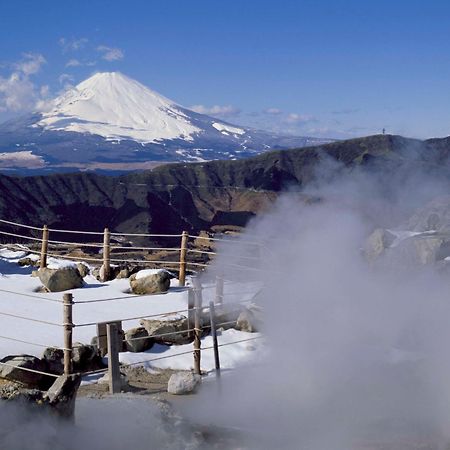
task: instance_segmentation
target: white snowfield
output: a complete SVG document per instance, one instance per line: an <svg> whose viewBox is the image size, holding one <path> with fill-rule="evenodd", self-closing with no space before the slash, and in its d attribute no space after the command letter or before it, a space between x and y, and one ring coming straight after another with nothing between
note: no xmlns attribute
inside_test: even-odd
<svg viewBox="0 0 450 450"><path fill-rule="evenodd" d="M224 133L228 133L240 135L245 134L245 130L235 127L216 122L211 125L215 128L215 129Z"/></svg>
<svg viewBox="0 0 450 450"><path fill-rule="evenodd" d="M42 112L42 119L33 126L39 126L49 130L55 130L94 134L113 141L129 139L143 144L154 143L164 140L181 139L187 141L193 141L193 135L201 133L205 131L194 124L184 112L181 106L134 80L118 72L105 72L95 74L55 99L49 110ZM245 134L244 130L217 122L210 125L212 129L228 131L234 134Z"/></svg>
<svg viewBox="0 0 450 450"><path fill-rule="evenodd" d="M32 267L18 267L17 260L28 255L25 251L19 252L0 249L0 358L14 354L30 354L40 357L47 346L63 347L63 316L62 293L36 293L35 291L41 284L39 279L31 276ZM129 282L126 278L105 283L101 283L91 276L86 276L84 288L72 290L74 302L86 302L73 305L73 321L75 325L73 342L89 343L96 333L96 322L123 320L124 330L139 326L139 316L163 315L170 312L186 315L187 303L187 290L178 286L178 280L173 279L168 293L162 295L138 296L128 293ZM157 368L189 369L193 368L192 344L176 346L154 345L152 349L142 353L120 353L120 360L125 363L138 363L150 370ZM221 347L220 354L222 368L232 368L251 359L261 357L264 351L261 339ZM228 302L246 301L252 298L251 290L257 291L258 287L236 283L230 287L229 292L234 294L226 297ZM256 333L246 333L234 330L226 330L219 337L219 345L260 336ZM202 351L202 369L207 371L215 369L212 349ZM205 306L214 298L215 290L214 285L204 285L203 297ZM49 258L49 266L54 268L73 263ZM202 347L208 347L212 345L211 337L207 336L202 341ZM100 302L94 300L117 298L121 299ZM177 354L182 354L172 358L156 359L162 357ZM30 321L9 315L31 318L37 321ZM25 295L19 295L12 292L18 292ZM239 291L246 293L240 296ZM92 325L82 326L87 323Z"/></svg>

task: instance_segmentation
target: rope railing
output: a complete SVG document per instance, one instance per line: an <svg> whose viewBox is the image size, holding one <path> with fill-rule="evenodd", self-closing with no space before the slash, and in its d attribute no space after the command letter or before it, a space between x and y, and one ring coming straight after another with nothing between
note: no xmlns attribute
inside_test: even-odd
<svg viewBox="0 0 450 450"><path fill-rule="evenodd" d="M2 339L17 342L35 346L43 348L49 348L63 350L69 350L63 347L59 347L54 345L47 345L28 341L1 335L0 334L0 339Z"/></svg>
<svg viewBox="0 0 450 450"><path fill-rule="evenodd" d="M37 370L24 367L6 363L4 362L0 362L0 366L1 365L29 372L51 377L58 378L61 376L59 375L47 372Z"/></svg>
<svg viewBox="0 0 450 450"><path fill-rule="evenodd" d="M31 318L29 317L19 315L10 313L2 312L0 310L0 315L19 319L42 324L54 326L61 327L68 324L62 324L44 320Z"/></svg>
<svg viewBox="0 0 450 450"><path fill-rule="evenodd" d="M20 292L10 290L0 289L0 292L17 295L22 297L26 297L34 299L37 299L41 301L53 302L58 303L62 303L62 301L57 299L51 298Z"/></svg>

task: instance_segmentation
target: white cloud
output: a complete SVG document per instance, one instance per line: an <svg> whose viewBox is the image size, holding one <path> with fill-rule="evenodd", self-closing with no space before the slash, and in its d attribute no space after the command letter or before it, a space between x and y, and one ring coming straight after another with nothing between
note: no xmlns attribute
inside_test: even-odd
<svg viewBox="0 0 450 450"><path fill-rule="evenodd" d="M74 79L72 75L66 73L62 73L58 78L58 80L60 84L65 86L70 85L74 82Z"/></svg>
<svg viewBox="0 0 450 450"><path fill-rule="evenodd" d="M293 124L299 124L311 122L317 121L316 120L313 116L309 115L299 114L295 113L291 113L286 116L284 120L286 123Z"/></svg>
<svg viewBox="0 0 450 450"><path fill-rule="evenodd" d="M189 108L197 113L204 114L222 117L227 117L236 116L240 114L241 110L231 105L223 105L225 106L216 105L209 107L202 105L194 105Z"/></svg>
<svg viewBox="0 0 450 450"><path fill-rule="evenodd" d="M17 72L20 72L27 76L37 73L40 69L42 65L46 63L45 58L40 54L29 53L25 53L22 60L17 63L14 63L13 66Z"/></svg>
<svg viewBox="0 0 450 450"><path fill-rule="evenodd" d="M42 54L25 53L20 61L9 65L14 69L8 76L4 77L0 76L0 111L8 111L17 112L35 109L41 101L45 100L49 94L49 87L46 85L37 87L30 77L38 72L46 61Z"/></svg>
<svg viewBox="0 0 450 450"><path fill-rule="evenodd" d="M65 67L75 67L80 66L83 64L77 59L70 59L65 65Z"/></svg>
<svg viewBox="0 0 450 450"><path fill-rule="evenodd" d="M120 60L124 58L124 52L120 49L102 45L97 47L97 51L101 52L102 54L101 58L109 62L114 61Z"/></svg>
<svg viewBox="0 0 450 450"><path fill-rule="evenodd" d="M282 114L282 110L281 110L277 108L269 108L263 111L265 114L274 115L278 115Z"/></svg>
<svg viewBox="0 0 450 450"><path fill-rule="evenodd" d="M59 44L62 48L63 53L69 52L72 51L77 51L81 49L86 46L86 44L90 41L86 38L74 39L75 38L70 39L63 37L59 39Z"/></svg>

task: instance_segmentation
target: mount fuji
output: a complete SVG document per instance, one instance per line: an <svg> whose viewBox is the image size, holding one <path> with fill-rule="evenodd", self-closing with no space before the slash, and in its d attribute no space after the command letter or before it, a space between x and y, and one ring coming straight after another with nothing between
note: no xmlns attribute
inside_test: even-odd
<svg viewBox="0 0 450 450"><path fill-rule="evenodd" d="M97 73L53 100L48 109L0 124L0 170L22 173L43 173L59 171L90 170L104 171L117 173L148 168L167 162L195 162L219 159L238 159L247 157L272 149L282 149L323 144L331 140L283 135L230 124L221 120L189 110L153 91L136 81L118 72L106 73Z"/></svg>

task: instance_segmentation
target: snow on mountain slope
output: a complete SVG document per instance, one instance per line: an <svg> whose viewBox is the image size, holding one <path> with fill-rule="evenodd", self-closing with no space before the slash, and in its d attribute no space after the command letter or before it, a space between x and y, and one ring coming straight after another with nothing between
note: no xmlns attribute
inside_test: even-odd
<svg viewBox="0 0 450 450"><path fill-rule="evenodd" d="M144 143L150 143L165 139L171 139L180 138L186 140L192 140L192 134L202 131L192 124L187 117L174 102L160 95L134 80L129 78L122 74L114 73L97 73L53 101L53 107L50 111L43 114L43 118L36 125L46 129L96 134L109 139L121 139L125 138Z"/></svg>

